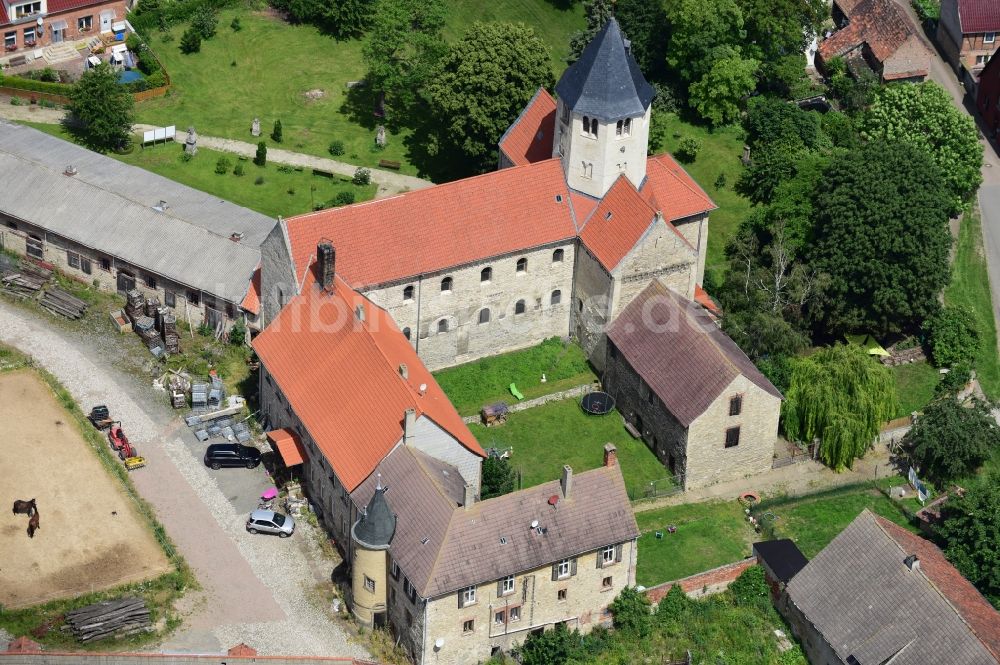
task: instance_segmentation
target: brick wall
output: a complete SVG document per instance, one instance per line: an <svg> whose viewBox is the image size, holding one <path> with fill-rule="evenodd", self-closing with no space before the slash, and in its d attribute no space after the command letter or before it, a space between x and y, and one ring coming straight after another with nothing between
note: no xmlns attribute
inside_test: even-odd
<svg viewBox="0 0 1000 665"><path fill-rule="evenodd" d="M126 16L126 4L124 0L113 0L63 12L46 14L43 20L43 30L39 35L39 27L34 19L17 25L7 25L0 28L0 32L4 36L13 31L16 35L18 50L25 49L24 36L25 29L34 29L36 37L35 48L41 48L52 44L53 25L60 21L65 21L67 25L63 33L63 41L79 40L100 35L101 28L101 14L107 12L114 14L110 23L123 21ZM79 19L90 17L91 27L87 32L81 29Z"/></svg>
<svg viewBox="0 0 1000 665"><path fill-rule="evenodd" d="M722 592L747 569L757 563L756 557L749 557L742 560L731 563L678 580L664 583L648 589L645 592L651 603L656 604L667 594L673 585L678 584L688 597L695 598Z"/></svg>

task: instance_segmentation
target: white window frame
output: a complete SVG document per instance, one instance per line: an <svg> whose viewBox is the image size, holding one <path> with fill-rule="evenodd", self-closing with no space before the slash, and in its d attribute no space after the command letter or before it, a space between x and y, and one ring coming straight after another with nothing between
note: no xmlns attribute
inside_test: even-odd
<svg viewBox="0 0 1000 665"><path fill-rule="evenodd" d="M512 623L520 620L521 616L521 605L508 608L508 622Z"/></svg>
<svg viewBox="0 0 1000 665"><path fill-rule="evenodd" d="M504 625L506 622L506 610L499 610L494 612L494 625Z"/></svg>
<svg viewBox="0 0 1000 665"><path fill-rule="evenodd" d="M571 559L563 559L558 562L557 575L557 579L564 579L569 577L571 573Z"/></svg>
<svg viewBox="0 0 1000 665"><path fill-rule="evenodd" d="M24 42L26 45L30 42L37 42L38 38L37 29L33 26L23 29L23 35L22 35Z"/></svg>
<svg viewBox="0 0 1000 665"><path fill-rule="evenodd" d="M18 4L11 7L14 18L18 19L41 13L41 0L35 0L37 1ZM24 10L28 7L28 11Z"/></svg>
<svg viewBox="0 0 1000 665"><path fill-rule="evenodd" d="M996 39L996 32L987 32L984 35L983 43L987 44L993 44Z"/></svg>
<svg viewBox="0 0 1000 665"><path fill-rule="evenodd" d="M17 34L16 30L14 31L8 31L4 33L4 47L6 48L18 45L17 44Z"/></svg>
<svg viewBox="0 0 1000 665"><path fill-rule="evenodd" d="M616 555L616 549L614 545L610 545L605 547L602 551L602 567L610 565L615 563Z"/></svg>
<svg viewBox="0 0 1000 665"><path fill-rule="evenodd" d="M511 575L506 577L502 581L502 595L506 596L507 595L515 592L516 588L515 580L515 576Z"/></svg>
<svg viewBox="0 0 1000 665"><path fill-rule="evenodd" d="M462 608L476 604L476 586L465 587L461 592L462 596Z"/></svg>
<svg viewBox="0 0 1000 665"><path fill-rule="evenodd" d="M365 575L364 578L364 586L367 591L374 594L375 592L375 584L376 586L375 580Z"/></svg>
<svg viewBox="0 0 1000 665"><path fill-rule="evenodd" d="M475 626L474 619L468 619L463 621L463 634L470 634L475 632Z"/></svg>
<svg viewBox="0 0 1000 665"><path fill-rule="evenodd" d="M92 30L93 26L93 15L89 15L87 16L82 16L78 17L77 22L78 30L82 32Z"/></svg>

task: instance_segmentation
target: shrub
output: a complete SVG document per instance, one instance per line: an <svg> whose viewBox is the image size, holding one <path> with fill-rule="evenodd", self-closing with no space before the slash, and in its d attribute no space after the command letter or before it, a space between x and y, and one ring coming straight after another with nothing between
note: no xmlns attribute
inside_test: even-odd
<svg viewBox="0 0 1000 665"><path fill-rule="evenodd" d="M263 176L258 176L255 180L255 185L260 185L264 184L265 180Z"/></svg>
<svg viewBox="0 0 1000 665"><path fill-rule="evenodd" d="M201 37L206 40L211 39L216 33L218 21L218 16L214 8L207 5L202 5L195 13L191 23L191 28L198 32Z"/></svg>
<svg viewBox="0 0 1000 665"><path fill-rule="evenodd" d="M193 160L194 156L192 153L185 151L181 155L181 161L185 163L191 162Z"/></svg>
<svg viewBox="0 0 1000 665"><path fill-rule="evenodd" d="M515 488L515 472L507 458L490 456L482 464L482 474L481 490L483 500L513 492Z"/></svg>
<svg viewBox="0 0 1000 665"><path fill-rule="evenodd" d="M333 140L329 145L328 149L331 155L336 156L340 156L344 154L345 150L343 141L339 140Z"/></svg>
<svg viewBox="0 0 1000 665"><path fill-rule="evenodd" d="M757 606L769 601L769 590L765 578L763 568L758 565L753 565L745 570L738 578L731 583L729 589L737 603L743 605L752 605Z"/></svg>
<svg viewBox="0 0 1000 665"><path fill-rule="evenodd" d="M199 32L192 27L185 31L181 38L179 47L182 53L189 54L200 52L202 38Z"/></svg>
<svg viewBox="0 0 1000 665"><path fill-rule="evenodd" d="M261 141L258 143L256 153L253 161L257 166L262 167L266 165L267 157L267 147L265 142Z"/></svg>
<svg viewBox="0 0 1000 665"><path fill-rule="evenodd" d="M24 104L23 100L20 98L15 96L10 98L10 104L14 106L19 106Z"/></svg>
<svg viewBox="0 0 1000 665"><path fill-rule="evenodd" d="M342 191L337 194L334 200L334 205L338 206L349 205L355 203L355 195L353 191L345 190L347 191Z"/></svg>
<svg viewBox="0 0 1000 665"><path fill-rule="evenodd" d="M211 326L204 322L202 322L197 328L197 334L207 337L214 335L214 331Z"/></svg>
<svg viewBox="0 0 1000 665"><path fill-rule="evenodd" d="M963 362L952 367L949 372L943 375L935 388L935 395L955 395L966 387L971 379L971 365L967 362Z"/></svg>
<svg viewBox="0 0 1000 665"><path fill-rule="evenodd" d="M656 611L656 618L658 622L663 623L678 620L682 617L690 605L691 601L679 585L674 584L663 598L659 601Z"/></svg>
<svg viewBox="0 0 1000 665"><path fill-rule="evenodd" d="M928 336L928 342L934 363L939 366L951 366L971 359L978 349L979 333L975 326L972 312L963 307L947 305L943 307L923 324Z"/></svg>
<svg viewBox="0 0 1000 665"><path fill-rule="evenodd" d="M288 188L286 191L288 195L290 195L294 196L296 190L293 188Z"/></svg>
<svg viewBox="0 0 1000 665"><path fill-rule="evenodd" d="M234 168L233 173L236 176L243 176L245 173L245 167L243 161L237 161Z"/></svg>
<svg viewBox="0 0 1000 665"><path fill-rule="evenodd" d="M59 82L59 77L55 71L50 67L45 67L40 71L39 76L39 80L46 82Z"/></svg>
<svg viewBox="0 0 1000 665"><path fill-rule="evenodd" d="M239 32L242 28L241 23L239 17L234 17L230 25L231 29L235 32Z"/></svg>
<svg viewBox="0 0 1000 665"><path fill-rule="evenodd" d="M215 168L215 173L221 175L227 174L232 165L228 158L221 156L217 161Z"/></svg>
<svg viewBox="0 0 1000 665"><path fill-rule="evenodd" d="M727 184L727 179L725 173L720 173L716 179L714 183L715 189L724 189Z"/></svg>
<svg viewBox="0 0 1000 665"><path fill-rule="evenodd" d="M362 186L366 186L370 184L371 180L371 173L369 169L360 166L355 172L352 181L355 185Z"/></svg>
<svg viewBox="0 0 1000 665"><path fill-rule="evenodd" d="M127 49L133 52L138 52L140 48L143 44L141 39L138 34L134 33L130 33L126 38L125 42Z"/></svg>
<svg viewBox="0 0 1000 665"><path fill-rule="evenodd" d="M283 139L282 126L280 119L274 121L273 129L271 134L271 138L277 143L281 143Z"/></svg>
<svg viewBox="0 0 1000 665"><path fill-rule="evenodd" d="M232 345L239 346L243 345L245 343L247 330L245 325L242 319L238 319L229 332L229 341Z"/></svg>
<svg viewBox="0 0 1000 665"><path fill-rule="evenodd" d="M293 166L284 164L279 164L277 170L281 173L291 174L295 172L295 168Z"/></svg>
<svg viewBox="0 0 1000 665"><path fill-rule="evenodd" d="M692 137L686 137L680 140L676 155L681 162L689 164L694 162L701 147L701 142Z"/></svg>
<svg viewBox="0 0 1000 665"><path fill-rule="evenodd" d="M638 637L647 637L651 631L651 625L650 602L647 596L633 587L626 587L612 602L609 608L613 616L613 624L616 629L629 633Z"/></svg>

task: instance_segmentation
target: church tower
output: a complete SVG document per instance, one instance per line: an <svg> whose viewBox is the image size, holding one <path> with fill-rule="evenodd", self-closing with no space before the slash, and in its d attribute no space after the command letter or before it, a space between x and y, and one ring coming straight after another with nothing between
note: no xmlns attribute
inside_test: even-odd
<svg viewBox="0 0 1000 665"><path fill-rule="evenodd" d="M354 548L354 558L352 566L352 610L360 624L371 627L384 625L386 616L387 552L395 531L396 519L384 496L386 489L379 478L378 486L360 518L354 525L351 532Z"/></svg>
<svg viewBox="0 0 1000 665"><path fill-rule="evenodd" d="M568 184L573 189L600 199L623 172L638 189L645 179L651 102L655 91L644 78L614 17L612 17L582 52L580 59L566 70L555 88L558 97L553 156L560 157Z"/></svg>

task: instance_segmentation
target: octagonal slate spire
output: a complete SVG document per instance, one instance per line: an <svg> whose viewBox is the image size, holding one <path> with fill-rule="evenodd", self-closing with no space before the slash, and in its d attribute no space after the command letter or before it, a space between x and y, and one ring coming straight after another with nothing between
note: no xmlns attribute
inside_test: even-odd
<svg viewBox="0 0 1000 665"><path fill-rule="evenodd" d="M387 488L382 486L380 482L361 517L355 524L352 530L353 537L359 544L370 549L383 549L388 547L394 535L396 523L396 517L390 508L384 496Z"/></svg>
<svg viewBox="0 0 1000 665"><path fill-rule="evenodd" d="M580 59L568 68L558 82L555 89L558 96L573 112L611 122L628 117L642 116L648 108L655 93L652 87L645 79L637 63L628 50L625 39L616 20L613 16L582 52Z"/></svg>

